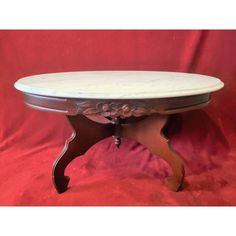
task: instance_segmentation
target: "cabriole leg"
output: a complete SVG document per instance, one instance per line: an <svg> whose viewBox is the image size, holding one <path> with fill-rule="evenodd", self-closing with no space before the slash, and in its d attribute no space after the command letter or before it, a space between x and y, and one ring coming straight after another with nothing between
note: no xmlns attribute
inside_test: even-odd
<svg viewBox="0 0 236 236"><path fill-rule="evenodd" d="M168 187L174 191L179 191L183 183L184 177L184 168L182 160L180 155L175 152L171 146L168 139L164 135L162 131L168 120L168 116L161 115L157 114L154 114L143 120L139 122L132 124L128 124L123 126L122 135L133 139L137 141L147 147L152 153L157 155L164 160L169 164L172 170L172 176L167 177L167 181Z"/></svg>
<svg viewBox="0 0 236 236"><path fill-rule="evenodd" d="M52 176L54 185L58 193L62 193L66 191L69 181L69 177L64 175L65 170L69 163L77 157L83 154L93 145L99 141L103 139L112 135L113 133L113 129L111 124L100 124L92 121L85 117L86 116L78 115L76 116L67 116L68 119L73 129L72 136L67 140L63 149L61 153L53 165L53 171Z"/></svg>

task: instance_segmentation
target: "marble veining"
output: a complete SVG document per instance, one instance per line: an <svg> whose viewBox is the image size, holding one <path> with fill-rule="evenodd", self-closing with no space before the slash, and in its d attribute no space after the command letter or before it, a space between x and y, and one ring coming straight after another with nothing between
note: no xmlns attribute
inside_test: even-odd
<svg viewBox="0 0 236 236"><path fill-rule="evenodd" d="M58 73L42 74L25 77L18 80L15 84L15 88L25 93L30 93L39 95L59 97L76 98L113 99L137 99L156 98L177 97L202 94L216 91L222 88L225 85L217 78L204 75L187 73L173 72L143 71L83 71L79 72L68 72Z"/></svg>

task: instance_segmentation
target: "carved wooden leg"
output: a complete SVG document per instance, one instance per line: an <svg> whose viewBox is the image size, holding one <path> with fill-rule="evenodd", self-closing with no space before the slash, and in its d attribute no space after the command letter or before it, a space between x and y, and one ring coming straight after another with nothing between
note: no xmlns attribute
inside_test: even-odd
<svg viewBox="0 0 236 236"><path fill-rule="evenodd" d="M169 117L161 115L157 114L154 114L143 120L139 122L133 124L129 124L123 125L122 135L133 139L137 141L145 146L154 154L158 155L167 162L170 166L174 175L167 177L167 183L170 189L175 191L179 191L182 185L184 177L184 169L183 164L181 158L171 147L168 139L164 136L162 132L163 128L167 122L168 118Z"/></svg>
<svg viewBox="0 0 236 236"><path fill-rule="evenodd" d="M54 163L53 166L53 172L52 176L54 185L58 193L66 192L69 181L69 177L64 175L65 170L69 163L74 159L80 155L84 154L90 147L99 141L103 139L112 135L113 133L113 126L110 124L102 124L96 123L92 121L81 115L75 116L67 116L68 119L73 129L72 135L66 142L64 148L62 152Z"/></svg>

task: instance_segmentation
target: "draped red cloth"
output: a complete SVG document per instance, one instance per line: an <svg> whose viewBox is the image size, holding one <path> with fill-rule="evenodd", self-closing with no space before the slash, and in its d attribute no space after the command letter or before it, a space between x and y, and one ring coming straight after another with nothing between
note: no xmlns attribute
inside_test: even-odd
<svg viewBox="0 0 236 236"><path fill-rule="evenodd" d="M236 31L216 30L212 31L190 30L107 30L66 30L16 31L0 31L0 167L0 205L185 205L236 205L236 63ZM14 82L19 78L30 75L44 73L82 70L150 70L187 72L198 73L218 77L225 83L224 89L213 94L211 102L207 108L181 114L181 119L177 122L181 125L181 129L172 133L172 146L183 156L186 171L185 186L184 190L178 193L170 191L163 183L163 179L170 171L168 165L158 157L151 155L147 149L132 140L124 139L119 150L115 148L111 137L96 144L83 156L73 161L65 172L71 177L68 191L60 195L56 193L51 180L52 163L60 152L66 139L70 136L71 128L63 115L39 111L27 108L24 104L22 94L13 87Z"/></svg>

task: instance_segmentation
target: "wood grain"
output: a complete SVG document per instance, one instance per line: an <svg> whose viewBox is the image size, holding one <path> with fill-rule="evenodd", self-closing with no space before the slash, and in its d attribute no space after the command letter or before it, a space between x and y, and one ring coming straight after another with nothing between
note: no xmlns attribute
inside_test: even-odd
<svg viewBox="0 0 236 236"><path fill-rule="evenodd" d="M127 137L135 140L149 149L154 154L159 156L169 164L172 170L173 175L167 178L168 187L174 191L179 191L182 187L184 176L184 169L180 154L176 153L170 145L169 141L163 134L163 130L169 117L157 114L151 115L142 119L138 118L136 122L132 119L130 124L127 120L120 120L122 122L106 124L100 124L90 120L81 115L73 116L66 116L74 130L72 136L66 142L62 152L54 163L53 168L53 182L58 193L66 192L69 181L69 177L65 175L65 169L73 159L85 153L92 145L105 138L113 135L115 139L123 137ZM120 139L118 143L114 143L119 147L120 143Z"/></svg>

